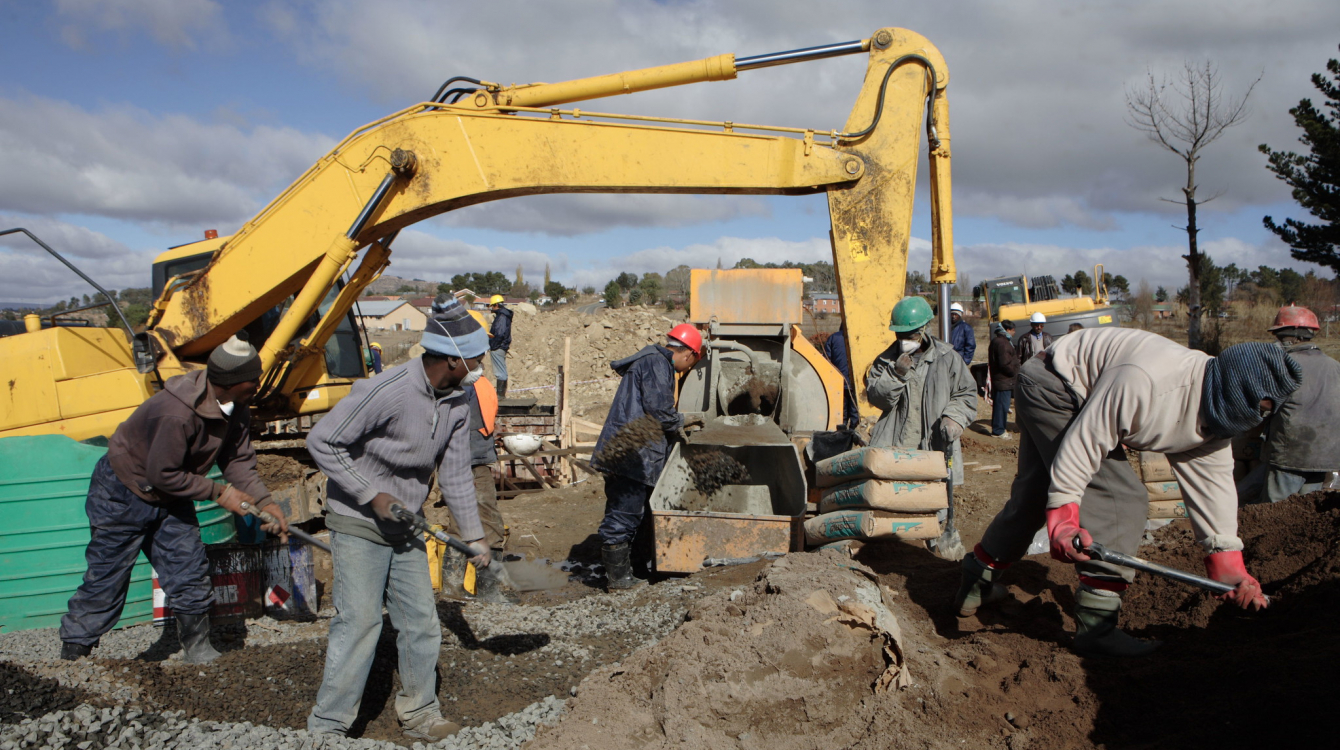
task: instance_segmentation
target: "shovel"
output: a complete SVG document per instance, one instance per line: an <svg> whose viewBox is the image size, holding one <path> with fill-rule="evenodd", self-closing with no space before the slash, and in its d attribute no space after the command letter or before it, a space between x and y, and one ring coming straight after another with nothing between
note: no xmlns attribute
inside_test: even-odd
<svg viewBox="0 0 1340 750"><path fill-rule="evenodd" d="M1217 594L1226 594L1235 591L1234 586L1177 569L1157 564L1138 557L1110 550L1099 543L1094 542L1081 551L1093 558L1105 562L1165 577L1169 579L1205 589ZM1076 548L1081 547L1077 536L1075 542ZM1263 595L1267 604L1271 603L1270 598Z"/></svg>
<svg viewBox="0 0 1340 750"><path fill-rule="evenodd" d="M946 482L947 490L947 508L946 517L942 534L932 542L932 548L936 555L943 559L959 562L966 554L961 538L955 523L955 506L953 472L953 446L952 441L944 453L948 471Z"/></svg>
<svg viewBox="0 0 1340 750"><path fill-rule="evenodd" d="M316 547L331 554L330 546L308 533L291 525L286 533L306 543ZM273 523L277 520L269 513L255 508L251 503L243 501L240 508L246 513L256 516L266 523Z"/></svg>

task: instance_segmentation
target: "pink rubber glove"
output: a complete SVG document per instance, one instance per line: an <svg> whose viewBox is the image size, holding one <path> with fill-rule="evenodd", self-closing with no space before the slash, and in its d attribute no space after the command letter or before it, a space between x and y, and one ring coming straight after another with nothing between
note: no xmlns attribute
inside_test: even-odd
<svg viewBox="0 0 1340 750"><path fill-rule="evenodd" d="M1262 591L1260 583L1246 571L1241 551L1223 551L1207 556L1204 561L1207 572L1212 579L1235 586L1235 591L1220 595L1219 599L1233 602L1243 609L1253 608L1257 610L1267 607L1268 603Z"/></svg>
<svg viewBox="0 0 1340 750"><path fill-rule="evenodd" d="M1078 537L1081 548L1086 548L1093 543L1091 535L1079 526L1080 508L1078 503L1069 503L1046 511L1046 515L1048 535L1050 539L1050 550L1052 558L1064 562L1078 562L1087 561L1092 558L1075 548L1074 540Z"/></svg>

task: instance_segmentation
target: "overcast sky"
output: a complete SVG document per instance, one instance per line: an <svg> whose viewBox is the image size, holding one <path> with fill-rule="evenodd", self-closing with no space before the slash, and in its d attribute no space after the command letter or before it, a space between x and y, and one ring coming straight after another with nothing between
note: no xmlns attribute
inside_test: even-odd
<svg viewBox="0 0 1340 750"><path fill-rule="evenodd" d="M1198 175L1202 195L1221 194L1201 213L1202 245L1218 262L1308 268L1261 227L1261 216L1302 216L1255 147L1295 148L1298 133L1287 110L1302 98L1317 98L1308 78L1339 53L1340 2L1220 0L1030 0L920 3L765 0L575 0L460 2L441 0L56 0L49 2L0 1L0 70L0 228L27 226L108 287L147 286L152 257L211 228L230 234L352 129L428 97L452 74L505 82L564 80L733 52L741 56L864 38L886 25L923 33L941 50L950 68L956 251L960 267L973 280L1019 272L1064 274L1102 261L1110 271L1172 288L1185 283L1183 209L1166 203L1186 180L1182 163L1125 124L1124 92L1154 74L1175 73L1185 62L1217 64L1228 95L1240 94L1259 76L1247 120L1205 151ZM523 269L537 279L548 262L559 281L599 285L620 271L664 271L678 264L731 266L737 259L814 261L831 257L825 198L558 195L487 203L423 222L397 239L389 274L442 280L458 272ZM818 128L842 127L862 79L866 59L858 56L742 73L737 80L658 91L579 105L595 110ZM25 240L0 239L0 301L48 301L90 291L73 274ZM922 194L914 219L911 267L928 271L929 220Z"/></svg>

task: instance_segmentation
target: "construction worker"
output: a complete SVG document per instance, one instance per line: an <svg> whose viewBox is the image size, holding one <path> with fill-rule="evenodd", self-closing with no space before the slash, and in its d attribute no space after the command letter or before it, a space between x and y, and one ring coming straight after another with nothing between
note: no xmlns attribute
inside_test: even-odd
<svg viewBox="0 0 1340 750"><path fill-rule="evenodd" d="M368 355L367 369L373 372L373 374L379 374L383 371L382 354L382 347L378 342L372 341L369 346Z"/></svg>
<svg viewBox="0 0 1340 750"><path fill-rule="evenodd" d="M599 527L604 565L610 590L633 588L642 582L632 574L632 544L645 517L652 491L663 469L669 450L669 439L682 438L684 426L694 423L675 409L676 375L692 368L702 356L703 342L700 332L691 324L679 324L668 333L665 345L650 345L631 356L611 363L611 368L622 377L593 453L592 465L604 475L607 502L604 517ZM618 446L612 451L605 450L625 426L647 415L659 422L661 433L636 450L626 450Z"/></svg>
<svg viewBox="0 0 1340 750"><path fill-rule="evenodd" d="M876 447L899 447L950 452L953 458L954 484L963 484L960 437L965 426L975 419L977 406L976 383L960 355L948 344L930 336L925 328L934 316L928 302L919 295L902 298L892 309L890 328L896 335L896 341L875 359L866 378L867 397L871 404L884 411L872 430L870 445Z"/></svg>
<svg viewBox="0 0 1340 750"><path fill-rule="evenodd" d="M1006 426L1016 379L1020 366L1018 354L1010 340L1015 328L1013 322L1007 319L996 325L995 331L988 348L988 369L990 374L992 387L992 423L991 434L997 438L1010 439L1010 433L1006 430Z"/></svg>
<svg viewBox="0 0 1340 750"><path fill-rule="evenodd" d="M1322 489L1329 472L1340 469L1340 363L1323 353L1311 340L1320 327L1316 315L1307 308L1292 305L1280 308L1269 330L1276 338L1279 344L1302 368L1302 384L1265 423L1265 439L1261 465L1244 479L1242 483L1253 489L1244 498L1246 502L1278 502L1296 494L1304 494Z"/></svg>
<svg viewBox="0 0 1340 750"><path fill-rule="evenodd" d="M1047 320L1041 312L1034 312L1030 317L1030 331L1021 335L1016 343L1016 348L1018 353L1021 366L1038 353L1051 346L1054 338L1043 330Z"/></svg>
<svg viewBox="0 0 1340 750"><path fill-rule="evenodd" d="M1144 656L1160 644L1136 639L1117 628L1123 592L1133 579L1133 570L1090 559L1082 549L1096 541L1115 551L1134 555L1143 534L1148 512L1148 491L1127 461L1123 446L1166 453L1181 486L1192 527L1206 555L1205 565L1210 577L1235 587L1225 598L1244 608L1266 606L1259 583L1245 569L1237 529L1237 499L1233 483L1230 438L1256 426L1298 388L1302 369L1281 347L1259 343L1235 344L1214 358L1155 334L1134 329L1098 328L1070 333L1023 365L1016 381L1016 418L1021 431L1017 472L1008 502L988 527L979 545L963 559L961 584L955 602L959 616L971 616L980 606L1003 599L1007 592L994 581L1000 572L1024 555L1039 527L1046 526L1054 559L1076 563L1080 580L1074 613L1079 626L1072 648L1083 655Z"/></svg>
<svg viewBox="0 0 1340 750"><path fill-rule="evenodd" d="M485 534L485 543L490 547L493 564L476 571L474 594L467 593L463 586L467 571L467 562L462 555L448 554L443 559L443 591L452 598L469 599L486 603L513 604L517 602L513 585L504 565L506 534L505 522L499 508L493 469L499 460L494 435L498 410L498 398L493 386L487 379L479 378L467 394L470 404L470 429L471 465L478 512ZM454 517L449 514L444 525L450 535L461 536Z"/></svg>
<svg viewBox="0 0 1340 750"><path fill-rule="evenodd" d="M331 532L335 617L331 620L324 677L306 726L311 733L345 735L356 718L381 631L383 603L398 634L400 690L394 702L405 735L432 742L454 734L461 726L443 718L436 692L436 667L442 642L424 539L394 515L395 505L419 514L436 468L441 493L474 555L468 559L481 570L493 561L478 514L471 466L469 389L482 373L482 360L489 347L486 333L453 298L427 322L422 338L423 355L379 375L355 383L351 391L310 431L307 444L315 463L328 476L326 523Z"/></svg>
<svg viewBox="0 0 1340 750"><path fill-rule="evenodd" d="M512 331L513 311L505 306L503 296L495 293L490 300L490 308L494 316L489 333L489 353L495 377L498 398L506 397L508 377L506 358L512 342Z"/></svg>
<svg viewBox="0 0 1340 750"><path fill-rule="evenodd" d="M854 388L845 337L845 326L832 333L824 342L822 352L826 359L843 374L844 382L844 398L842 426L853 430L859 422L859 415Z"/></svg>
<svg viewBox="0 0 1340 750"><path fill-rule="evenodd" d="M971 325L963 320L964 309L960 303L953 303L950 307L951 326L949 340L950 345L962 357L965 364L971 364L976 349L975 334Z"/></svg>
<svg viewBox="0 0 1340 750"><path fill-rule="evenodd" d="M258 475L256 456L249 439L249 402L256 393L263 371L258 353L248 342L235 336L212 351L205 368L170 378L162 390L140 405L110 438L107 453L96 463L86 502L91 538L86 550L87 570L60 623L61 659L73 660L89 654L102 635L111 630L122 614L135 558L142 549L154 567L175 616L186 663L207 663L220 656L209 641L213 592L194 502L212 500L233 513L243 515L243 501L270 513L277 521L261 528L286 540L287 522ZM205 476L217 463L227 484L216 483Z"/></svg>

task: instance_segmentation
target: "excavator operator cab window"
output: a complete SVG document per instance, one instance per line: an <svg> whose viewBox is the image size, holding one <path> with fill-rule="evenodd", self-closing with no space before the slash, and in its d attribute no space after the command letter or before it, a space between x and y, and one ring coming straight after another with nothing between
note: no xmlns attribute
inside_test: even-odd
<svg viewBox="0 0 1340 750"><path fill-rule="evenodd" d="M1024 281L1022 276L987 281L984 285L987 289L988 305L994 316L1004 305L1021 305L1027 302L1024 290Z"/></svg>
<svg viewBox="0 0 1340 750"><path fill-rule="evenodd" d="M212 251L152 264L152 277L153 295L155 299L160 298L168 281L177 276L205 268L209 263L213 255Z"/></svg>

